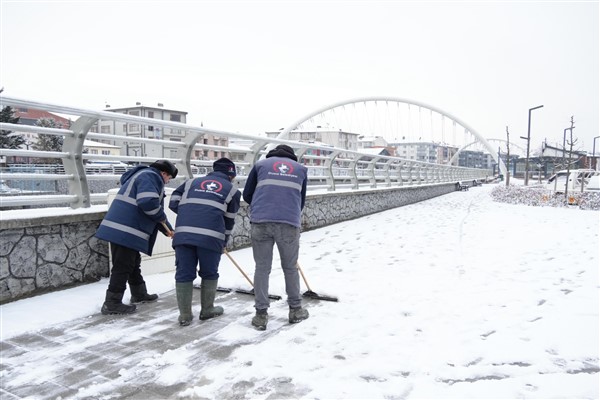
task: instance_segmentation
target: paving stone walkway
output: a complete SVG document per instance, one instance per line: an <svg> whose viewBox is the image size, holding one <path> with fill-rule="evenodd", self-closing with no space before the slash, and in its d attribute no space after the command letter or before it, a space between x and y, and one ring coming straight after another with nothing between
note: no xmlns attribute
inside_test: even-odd
<svg viewBox="0 0 600 400"><path fill-rule="evenodd" d="M2 400L25 399L111 398L128 399L162 399L175 398L189 385L199 386L203 384L202 369L210 362L226 359L238 347L245 345L243 341L230 346L224 345L214 336L232 323L240 324L240 317L249 324L253 313L253 296L236 293L217 293L217 303L225 308L225 315L206 321L195 320L191 326L181 328L176 321L178 315L175 290L162 295L158 302L138 305L138 312L127 316L105 316L100 313L39 331L11 338L1 343L1 379L0 396ZM187 363L190 369L181 373L190 375L190 382L170 385L157 381L162 369L172 367L167 363L161 363L160 358L168 355L169 351L191 355ZM280 395L284 397L294 397L294 389L282 381ZM248 343L264 340L270 336L268 330L263 336L249 338ZM195 291L194 313L199 313L199 291ZM244 398L243 393L227 393L224 398ZM106 333L100 343L98 339L98 329ZM281 330L292 326L279 320Z"/></svg>

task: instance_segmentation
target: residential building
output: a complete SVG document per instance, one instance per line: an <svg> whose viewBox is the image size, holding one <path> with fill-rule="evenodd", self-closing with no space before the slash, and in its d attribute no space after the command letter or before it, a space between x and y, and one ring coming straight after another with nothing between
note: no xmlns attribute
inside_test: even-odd
<svg viewBox="0 0 600 400"><path fill-rule="evenodd" d="M303 142L311 143L320 142L336 147L354 151L358 151L358 140L359 134L349 132L345 132L340 129L330 128L331 127L322 128L320 125L314 130L296 130L289 132L287 139ZM276 131L274 132L266 132L267 137L275 138L282 132Z"/></svg>
<svg viewBox="0 0 600 400"><path fill-rule="evenodd" d="M396 148L387 144L389 143L381 136L362 136L361 134L358 138L359 149L363 150L366 149L379 149L386 151L378 154L382 154L394 156Z"/></svg>
<svg viewBox="0 0 600 400"><path fill-rule="evenodd" d="M395 148L395 152L396 156L404 159L432 163L438 163L438 144L430 142L396 142L388 144Z"/></svg>
<svg viewBox="0 0 600 400"><path fill-rule="evenodd" d="M487 169L488 160L484 152L480 151L468 150L462 150L459 155L458 165L463 167L474 168Z"/></svg>
<svg viewBox="0 0 600 400"><path fill-rule="evenodd" d="M186 129L164 128L162 126L119 122L107 120L101 120L92 128L93 132L108 134L166 140L177 142L182 141L186 134ZM186 124L188 112L165 108L162 103L158 103L156 107L144 105L138 102L134 107L112 108L106 110L112 112ZM177 154L177 147L170 147L157 144L139 143L132 142L124 143L113 141L113 144L121 146L123 154L130 156L143 156L159 158L175 158ZM212 160L229 156L229 152L216 149L194 149L191 159L204 160ZM227 137L219 137L212 135L204 135L197 143L212 146L228 147L229 142ZM109 143L109 139L101 141Z"/></svg>
<svg viewBox="0 0 600 400"><path fill-rule="evenodd" d="M19 124L24 125L35 126L38 120L45 118L53 119L56 123L56 128L63 129L68 129L71 125L71 120L46 111L37 110L23 107L15 107L13 109L15 117L19 117ZM23 148L28 149L37 142L38 134L29 132L22 132L21 135L25 140Z"/></svg>
<svg viewBox="0 0 600 400"><path fill-rule="evenodd" d="M108 144L92 140L84 140L83 149L84 153L91 155L121 155L121 147Z"/></svg>
<svg viewBox="0 0 600 400"><path fill-rule="evenodd" d="M127 123L109 120L99 120L89 131L98 133L145 138L160 139L174 141L182 141L185 135L185 129L164 128L160 126L132 123ZM164 108L163 103L158 103L156 107L144 105L138 102L135 106L131 107L117 108L111 108L108 104L106 111L125 114L135 116L182 123L186 124L188 112ZM130 156L143 156L159 158L167 158L176 157L177 153L177 148L155 144L130 142L124 143L120 141L100 140L103 142L121 147L122 154Z"/></svg>

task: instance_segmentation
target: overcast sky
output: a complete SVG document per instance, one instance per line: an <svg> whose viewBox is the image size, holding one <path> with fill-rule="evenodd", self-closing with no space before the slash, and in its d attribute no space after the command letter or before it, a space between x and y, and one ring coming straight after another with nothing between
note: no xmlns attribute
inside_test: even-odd
<svg viewBox="0 0 600 400"><path fill-rule="evenodd" d="M345 100L370 96L388 96L410 99L433 105L463 120L486 138L505 138L507 125L512 139L526 145L518 136L527 136L528 109L543 104L544 108L532 112L532 146L545 139L559 144L573 114L578 148L592 152L593 138L599 135L599 1L538 2L318 1L47 1L1 0L1 83L6 95L98 110L106 106L130 106L140 102L188 112L188 123L221 130L253 134L283 128L316 109Z"/></svg>

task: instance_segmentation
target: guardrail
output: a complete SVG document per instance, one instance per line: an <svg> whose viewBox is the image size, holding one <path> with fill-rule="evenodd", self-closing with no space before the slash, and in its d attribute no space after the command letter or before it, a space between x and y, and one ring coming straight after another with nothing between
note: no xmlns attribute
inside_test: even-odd
<svg viewBox="0 0 600 400"><path fill-rule="evenodd" d="M163 120L141 117L106 111L96 111L5 96L0 97L0 107L11 106L45 111L72 116L76 118L69 129L59 129L8 123L0 123L0 129L12 131L16 134L27 132L64 136L62 151L42 151L23 149L0 149L0 156L16 156L34 158L53 158L59 161L52 172L36 171L41 173L19 172L17 165L0 171L0 179L4 181L17 180L67 182L69 194L55 194L44 191L37 193L0 193L1 208L48 205L68 205L73 208L89 207L92 203L107 202L108 192L91 193L89 182L101 180L116 181L121 172L92 169L84 163L88 160L115 161L134 164L155 162L156 157L88 154L83 153L85 139L109 140L114 143L144 143L163 146L163 148L176 149L176 157L164 157L176 165L180 172L179 176L174 180L175 184L210 171L214 160L201 160L193 159L194 150L214 150L231 154L243 154L243 161L235 160L238 170L237 183L242 186L248 173L256 161L264 155L268 145L286 144L294 148L299 160L309 168L309 190L320 189L334 190L432 184L486 179L489 174L488 170L476 169L429 163L387 156L371 154L323 145L228 132ZM90 132L90 128L100 120L138 124L184 131L181 141L176 141ZM242 139L252 144L248 147L236 146L221 146L199 143L206 135Z"/></svg>

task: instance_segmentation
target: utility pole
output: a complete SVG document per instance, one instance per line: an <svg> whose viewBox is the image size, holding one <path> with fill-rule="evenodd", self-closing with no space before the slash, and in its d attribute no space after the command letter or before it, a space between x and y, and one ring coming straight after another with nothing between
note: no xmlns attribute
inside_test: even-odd
<svg viewBox="0 0 600 400"><path fill-rule="evenodd" d="M572 130L575 128L574 123L574 116L571 116L571 127L567 128L564 129L563 144L563 170L567 164L570 164L570 161L572 157L571 152L569 152L569 161L565 161L566 143L566 131L570 131L570 135L572 140Z"/></svg>
<svg viewBox="0 0 600 400"><path fill-rule="evenodd" d="M510 177L510 151L509 147L510 143L509 138L509 133L508 126L506 126L506 130L507 142L506 140L507 146L507 160L506 167L507 171L506 182L506 187L510 186L509 185Z"/></svg>
<svg viewBox="0 0 600 400"><path fill-rule="evenodd" d="M544 107L541 105L529 109L528 116L528 129L527 138L523 137L520 138L527 140L526 156L525 175L524 185L526 186L528 185L529 175L529 164L530 142L530 138L531 116L531 111L537 109Z"/></svg>

